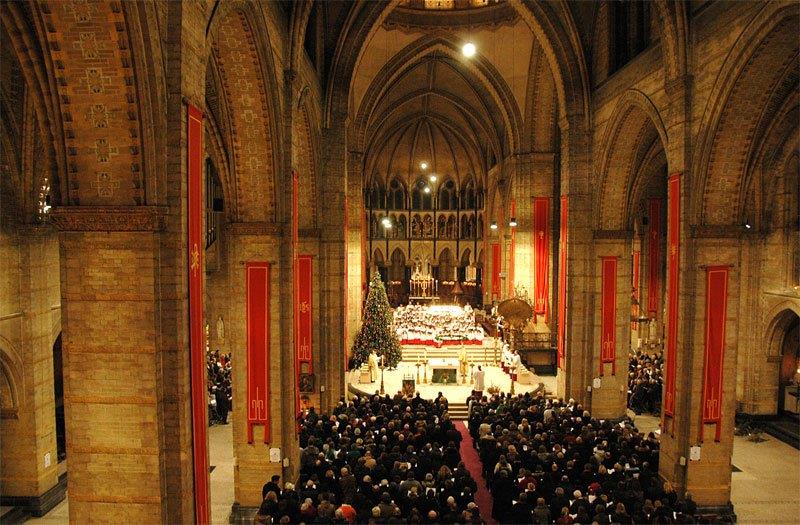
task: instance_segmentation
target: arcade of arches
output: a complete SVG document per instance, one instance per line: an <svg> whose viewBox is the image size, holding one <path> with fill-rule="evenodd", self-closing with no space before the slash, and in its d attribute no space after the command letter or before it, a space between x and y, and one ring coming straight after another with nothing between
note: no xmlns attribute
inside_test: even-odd
<svg viewBox="0 0 800 525"><path fill-rule="evenodd" d="M203 355L207 347L232 356L233 498L241 508L260 505L262 484L274 474L296 479L300 452L294 419L300 402L328 411L347 392L346 369L371 270L380 271L396 304L408 301L408 279L417 262L429 263L438 281L459 285L470 303L481 308L525 288L559 352L553 395L577 400L602 419L625 416L629 351L643 338L662 349L666 360L659 474L707 508L730 505L734 416L770 416L790 410L787 393L797 383L800 300L800 39L800 4L792 1L609 1L456 0L322 1L195 0L191 1L35 0L0 3L0 438L2 502L43 514L68 495L70 522L182 523L207 520L206 400ZM695 444L703 449L699 461L686 461Z"/></svg>

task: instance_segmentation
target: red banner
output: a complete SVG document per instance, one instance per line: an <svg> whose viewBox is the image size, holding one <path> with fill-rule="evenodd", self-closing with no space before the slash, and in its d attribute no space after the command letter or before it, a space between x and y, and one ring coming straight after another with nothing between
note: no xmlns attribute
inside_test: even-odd
<svg viewBox="0 0 800 525"><path fill-rule="evenodd" d="M499 298L501 294L501 276L500 276L502 264L501 259L501 247L499 243L492 243L491 247L492 251L492 298Z"/></svg>
<svg viewBox="0 0 800 525"><path fill-rule="evenodd" d="M702 408L702 418L700 427L699 438L702 442L704 424L712 423L716 425L715 441L719 441L721 436L721 415L723 387L723 373L727 308L729 266L714 266L706 268L706 311L705 344Z"/></svg>
<svg viewBox="0 0 800 525"><path fill-rule="evenodd" d="M636 330L638 327L638 321L633 320L639 318L640 308L639 302L640 300L640 257L641 255L639 249L632 252L632 293L634 301L633 300L631 315L632 315L631 330Z"/></svg>
<svg viewBox="0 0 800 525"><path fill-rule="evenodd" d="M665 382L664 407L664 414L674 418L677 356L679 269L681 212L680 198L681 200L680 174L673 174L668 181L668 246L667 269L667 308L666 331Z"/></svg>
<svg viewBox="0 0 800 525"><path fill-rule="evenodd" d="M247 262L246 267L246 316L247 350L247 435L248 443L254 443L253 430L254 425L264 425L264 443L268 443L270 435L269 418L269 325L270 265L266 262Z"/></svg>
<svg viewBox="0 0 800 525"><path fill-rule="evenodd" d="M514 297L515 293L515 285L514 281L515 277L515 243L516 227L511 227L510 224L510 240L508 266L508 297ZM516 219L516 203L513 198L511 201L511 218Z"/></svg>
<svg viewBox="0 0 800 525"><path fill-rule="evenodd" d="M547 322L549 299L549 249L550 245L549 230L549 218L550 198L535 198L533 204L533 230L534 240L533 244L534 256L534 314L539 315L544 315Z"/></svg>
<svg viewBox="0 0 800 525"><path fill-rule="evenodd" d="M313 308L312 285L313 274L312 271L312 255L300 255L298 258L298 302L299 300L298 316L297 358L299 362L308 364L308 372L312 373L313 369L312 358L312 330Z"/></svg>
<svg viewBox="0 0 800 525"><path fill-rule="evenodd" d="M567 274L567 237L568 201L566 196L561 196L560 221L559 251L558 314L557 339L558 368L565 369L565 338L566 316Z"/></svg>
<svg viewBox="0 0 800 525"><path fill-rule="evenodd" d="M612 363L612 376L616 371L616 365L615 361L616 353L616 287L618 257L601 257L601 345L600 376L604 374L604 363Z"/></svg>
<svg viewBox="0 0 800 525"><path fill-rule="evenodd" d="M299 173L293 170L291 175L292 179L291 210L291 243L292 265L293 284L292 288L293 298L293 324L294 328L293 332L294 338L295 357L293 362L294 376L295 415L300 414L300 402L299 379L300 370L299 353L299 344L298 344L300 328L299 323L300 318L299 283L299 263L298 259L299 241ZM299 432L299 423L297 429Z"/></svg>
<svg viewBox="0 0 800 525"><path fill-rule="evenodd" d="M660 220L661 218L661 199L649 199L649 221L650 219L648 239L649 243L648 262L648 312L651 317L657 317L657 313L660 308L660 293L661 283L660 279L661 261L660 250L661 228Z"/></svg>

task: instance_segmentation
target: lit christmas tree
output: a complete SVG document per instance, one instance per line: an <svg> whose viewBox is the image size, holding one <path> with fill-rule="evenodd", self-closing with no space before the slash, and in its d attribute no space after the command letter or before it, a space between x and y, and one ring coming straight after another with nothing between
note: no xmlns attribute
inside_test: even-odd
<svg viewBox="0 0 800 525"><path fill-rule="evenodd" d="M352 357L356 368L367 361L370 353L373 349L378 356L385 356L385 367L394 369L401 360L401 349L399 341L393 328L393 318L391 309L383 283L378 272L375 272L369 284L369 291L363 315L362 324L353 344Z"/></svg>

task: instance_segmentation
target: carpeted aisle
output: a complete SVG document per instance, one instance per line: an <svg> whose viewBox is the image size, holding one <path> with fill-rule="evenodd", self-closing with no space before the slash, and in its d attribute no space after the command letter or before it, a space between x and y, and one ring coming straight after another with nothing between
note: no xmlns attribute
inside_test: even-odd
<svg viewBox="0 0 800 525"><path fill-rule="evenodd" d="M488 525L494 525L497 523L491 516L493 501L482 474L482 466L480 458L476 450L473 445L473 440L469 432L465 421L458 421L456 426L463 437L460 444L460 452L462 460L473 478L477 482L478 489L475 495L475 501L478 506L482 518Z"/></svg>

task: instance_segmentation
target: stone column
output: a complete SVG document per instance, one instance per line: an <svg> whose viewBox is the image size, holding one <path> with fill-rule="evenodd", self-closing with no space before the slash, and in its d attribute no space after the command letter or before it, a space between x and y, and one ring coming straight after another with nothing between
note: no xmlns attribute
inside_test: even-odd
<svg viewBox="0 0 800 525"><path fill-rule="evenodd" d="M324 164L322 173L320 194L324 196L322 202L320 215L325 222L321 232L320 255L320 267L322 288L320 298L322 334L321 349L324 353L326 364L326 373L320 384L325 386L325 391L321 393L321 410L328 411L344 393L344 368L345 350L344 346L345 304L345 220L344 207L348 181L348 154L346 150L347 137L345 115L335 115L330 126L323 130L323 144Z"/></svg>
<svg viewBox="0 0 800 525"><path fill-rule="evenodd" d="M347 257L347 316L346 335L344 351L346 356L352 345L361 323L363 300L363 285L366 277L363 271L364 257L362 239L364 234L362 223L364 217L363 176L363 153L352 151L349 154L347 184L347 215L346 236L345 240Z"/></svg>
<svg viewBox="0 0 800 525"><path fill-rule="evenodd" d="M592 360L591 377L595 380L599 379L599 388L594 380L591 394L591 412L593 417L608 419L620 418L625 416L627 404L628 352L630 337L631 260L630 255L630 232L595 231L595 258L594 271L596 276L593 291L594 295ZM612 375L612 366L608 363L603 366L603 376L599 375L602 344L601 322L602 288L601 257L617 257L616 294L616 326L615 371Z"/></svg>
<svg viewBox="0 0 800 525"><path fill-rule="evenodd" d="M65 411L69 474L70 522L117 521L121 515L135 522L168 522L166 511L167 472L165 468L164 440L167 412L161 401L163 357L159 335L165 305L160 301L159 264L163 255L159 232L162 227L161 210L155 207L69 207L53 209L53 221L60 232Z"/></svg>
<svg viewBox="0 0 800 525"><path fill-rule="evenodd" d="M593 301L592 250L591 206L589 144L589 136L581 115L573 115L561 120L562 141L561 148L560 194L568 198L567 294L566 302L565 359L566 369L557 371L557 396L574 399L583 404L587 399L587 389L591 380L591 313L594 307ZM558 208L554 208L554 218L559 217Z"/></svg>
<svg viewBox="0 0 800 525"><path fill-rule="evenodd" d="M736 394L737 333L735 329L739 321L739 295L740 255L739 239L731 235L723 237L696 229L692 241L692 265L682 270L682 285L693 290L692 294L681 294L681 323L688 328L687 344L679 346L677 367L676 398L678 403L674 420L667 419L661 438L660 475L677 485L678 489L692 491L695 500L701 506L717 512L731 512L730 492L734 421L736 409ZM700 433L705 357L706 300L706 266L730 265L727 301L727 313L723 369L722 415L720 440L715 442L715 426L706 424L701 442ZM695 461L689 458L693 446L700 446L700 459Z"/></svg>
<svg viewBox="0 0 800 525"><path fill-rule="evenodd" d="M39 226L21 226L15 235L7 236L16 243L18 257L11 258L11 253L4 252L7 258L2 271L12 278L17 277L18 290L8 290L9 299L18 298L18 312L2 312L2 326L4 358L3 366L15 404L10 407L3 406L0 428L2 473L2 497L4 505L24 507L33 516L42 516L64 499L66 483L59 483L55 425L54 385L52 347L59 330L60 299L57 239L50 228Z"/></svg>
<svg viewBox="0 0 800 525"><path fill-rule="evenodd" d="M279 226L274 223L251 222L229 224L227 231L229 242L228 273L229 277L229 321L225 331L229 333L233 364L233 428L235 501L242 507L258 507L261 502L261 487L273 475L286 476L282 464L270 462L269 449L275 447L281 449L283 456L288 457L290 465L298 463L297 443L294 434L294 388L293 347L285 348L284 342L286 325L280 313L280 304L292 297L292 281L282 279L280 246L283 242ZM247 439L247 345L245 263L265 260L270 263L270 292L269 296L270 328L269 365L270 409L270 443L263 443L261 427L256 427L254 443L250 444ZM289 413L284 411L287 398L291 405ZM287 482L294 479L286 477Z"/></svg>

